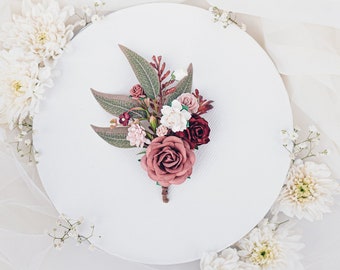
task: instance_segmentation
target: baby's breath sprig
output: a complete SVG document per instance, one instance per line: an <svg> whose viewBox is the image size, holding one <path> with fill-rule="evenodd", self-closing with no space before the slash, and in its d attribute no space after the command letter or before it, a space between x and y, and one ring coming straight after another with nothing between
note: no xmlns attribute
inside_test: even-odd
<svg viewBox="0 0 340 270"><path fill-rule="evenodd" d="M220 9L218 7L214 6L215 7L210 7L209 10L213 15L214 17L214 22L218 22L222 23L223 27L226 28L231 24L234 24L244 31L246 31L246 25L243 23L238 22L236 16L233 12Z"/></svg>
<svg viewBox="0 0 340 270"><path fill-rule="evenodd" d="M11 132L13 133L14 141L11 141L11 143L15 144L17 152L21 158L27 157L29 163L36 162L37 164L38 160L38 152L35 148L33 144L32 135L34 131L32 122L33 124L32 118L28 117L20 124L16 124Z"/></svg>
<svg viewBox="0 0 340 270"><path fill-rule="evenodd" d="M295 127L292 131L282 130L281 133L283 137L283 145L288 152L290 153L290 157L292 161L299 159L303 160L321 155L328 155L330 150L326 149L322 151L316 151L315 148L319 143L321 134L316 128L315 126L310 126L308 130L308 134L306 138L299 140L300 136L299 133L301 128Z"/></svg>
<svg viewBox="0 0 340 270"><path fill-rule="evenodd" d="M78 218L80 219L74 220L68 217L63 214L61 214L58 219L57 222L57 228L53 228L53 232L52 233L48 233L49 236L53 238L53 244L56 249L61 249L63 245L67 239L72 238L76 240L78 244L85 242L89 243L89 248L90 250L94 250L95 248L94 244L89 240L94 236L94 225L89 226L91 230L90 232L87 236L80 234L79 230L79 226L83 223L84 219L83 217Z"/></svg>
<svg viewBox="0 0 340 270"><path fill-rule="evenodd" d="M86 5L81 8L81 14L77 13L76 14L76 15L79 19L78 25L81 27L84 27L91 23L93 23L102 20L104 17L103 10L102 10L106 3L102 1L94 1L92 5Z"/></svg>

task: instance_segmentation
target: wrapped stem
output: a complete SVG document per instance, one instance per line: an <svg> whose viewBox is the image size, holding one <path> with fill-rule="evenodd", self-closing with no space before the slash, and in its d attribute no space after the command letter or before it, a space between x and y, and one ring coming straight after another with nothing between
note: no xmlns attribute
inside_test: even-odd
<svg viewBox="0 0 340 270"><path fill-rule="evenodd" d="M169 201L168 196L167 198L168 192L168 187L166 187L162 186L162 195L163 203L168 203Z"/></svg>

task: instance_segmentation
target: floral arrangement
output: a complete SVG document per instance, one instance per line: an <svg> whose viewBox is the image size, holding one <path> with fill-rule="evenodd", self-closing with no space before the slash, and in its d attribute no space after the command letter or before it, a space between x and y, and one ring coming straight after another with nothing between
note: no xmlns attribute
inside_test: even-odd
<svg viewBox="0 0 340 270"><path fill-rule="evenodd" d="M39 111L39 105L48 89L52 88L55 65L78 30L89 23L101 20L100 9L106 4L101 1L95 1L93 6L84 6L80 10L70 5L62 6L56 0L35 1L23 0L21 14L14 15L11 21L3 25L0 34L0 123L9 130L17 130L17 134L9 134L21 156L30 155L30 162L38 159L30 136L33 131L32 119ZM339 183L331 177L331 172L326 164L316 162L319 156L329 154L328 150L316 151L320 139L320 132L312 125L308 130L306 137L302 138L299 127L291 131L283 130L282 134L284 138L283 144L291 158L291 165L281 192L277 200L264 219L248 234L233 245L222 251L208 253L201 258L201 270L221 269L234 270L250 269L277 270L302 269L299 252L304 247L294 229L295 221L304 220L313 221L322 219L326 213L331 212L335 197L339 192ZM171 138L182 143L184 150L192 153L195 148L202 144L209 142L209 127L194 129L193 121L200 119L200 124L204 123L199 108L204 112L211 108L211 102L203 99L196 90L192 94L190 89L169 100L178 88L186 82L190 85L192 78L192 66L186 71L164 72L165 64L161 64L161 58L154 57L152 64L146 61L156 75L159 85L158 91L162 86L165 92L157 92L151 95L143 80L130 90L130 96L120 96L116 104L131 104L121 111L113 113L117 118L112 120L110 128L94 128L100 136L108 134L107 141L123 144L119 147L134 147L145 148L142 164L148 171L152 166L157 148L150 145L170 143L164 139ZM73 239L79 244L84 242L90 244L90 250L94 247L92 241L94 226L91 226L90 234L82 234L80 228L83 223L82 217L76 220L61 215L57 222L57 226L49 235L53 240L54 247L60 249L66 241ZM237 22L233 13L212 7L213 20L221 24L225 28L232 24L236 25L245 30L245 25ZM104 102L113 96L93 91L96 98ZM191 106L192 96L194 96L199 105L196 112L190 110L198 105ZM179 125L170 125L171 115L184 120L175 122ZM202 136L197 141L193 140L193 134ZM187 159L194 160L194 155L190 153ZM150 175L157 175L155 170L150 170ZM190 97L187 101L183 101L179 98L183 93L183 100ZM186 177L191 174L190 170L186 170ZM130 51L122 47L125 54ZM184 122L190 126L184 128ZM147 152L151 155L151 159L147 157Z"/></svg>
<svg viewBox="0 0 340 270"><path fill-rule="evenodd" d="M141 148L146 148L140 161L143 168L151 179L157 182L162 188L162 196L164 204L169 201L167 196L169 185L180 185L191 175L195 161L194 149L209 142L210 127L205 119L201 115L213 108L210 101L203 98L197 89L191 94L193 75L192 63L186 71L180 70L173 72L166 70L166 65L161 56L153 56L150 63L132 50L120 45L120 47L130 64L139 82L130 89L129 95L116 95L101 93L92 89L92 93L100 105L108 112L115 116L111 121L111 126L107 128L92 126L96 133L111 145L122 148L136 147Z"/></svg>

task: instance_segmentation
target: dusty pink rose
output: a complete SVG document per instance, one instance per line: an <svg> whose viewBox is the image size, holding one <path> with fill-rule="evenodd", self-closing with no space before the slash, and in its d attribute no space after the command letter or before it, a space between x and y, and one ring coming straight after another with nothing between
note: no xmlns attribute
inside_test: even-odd
<svg viewBox="0 0 340 270"><path fill-rule="evenodd" d="M177 99L181 104L187 106L190 113L196 113L199 107L199 104L197 99L193 94L189 93L182 93Z"/></svg>
<svg viewBox="0 0 340 270"><path fill-rule="evenodd" d="M143 97L145 97L145 94L143 89L141 85L139 84L137 84L133 86L130 90L130 94L132 98L137 99Z"/></svg>
<svg viewBox="0 0 340 270"><path fill-rule="evenodd" d="M149 177L153 180L158 182L161 186L166 187L170 186L172 184L181 184L191 175L193 166L195 161L195 156L188 143L175 136L162 136L153 140L146 150L146 154L142 157L141 162L142 167L147 171Z"/></svg>

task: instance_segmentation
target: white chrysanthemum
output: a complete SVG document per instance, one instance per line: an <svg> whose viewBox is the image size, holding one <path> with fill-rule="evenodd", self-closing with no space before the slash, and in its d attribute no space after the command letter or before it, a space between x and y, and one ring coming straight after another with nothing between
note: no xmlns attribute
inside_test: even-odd
<svg viewBox="0 0 340 270"><path fill-rule="evenodd" d="M203 270L249 270L256 269L255 267L239 260L239 257L237 253L237 250L232 248L228 248L224 250L223 250L220 255L217 253L213 252L207 253L201 258L200 265L200 269Z"/></svg>
<svg viewBox="0 0 340 270"><path fill-rule="evenodd" d="M18 15L13 16L13 21L4 25L0 37L2 44L5 49L21 48L26 52L32 53L38 56L42 62L55 59L61 54L66 45L73 36L74 25L66 25L66 21L74 14L74 10L72 6L67 6L61 9L57 1L51 0L45 0L41 3L34 4L29 0L24 0L22 7L22 15L18 16Z"/></svg>
<svg viewBox="0 0 340 270"><path fill-rule="evenodd" d="M254 266L259 270L295 270L304 269L300 261L300 256L298 252L302 249L304 245L298 242L301 236L295 234L291 229L292 224L287 224L287 223L279 225L269 221L265 219L245 237L239 241L236 245L239 250L238 254L241 260Z"/></svg>
<svg viewBox="0 0 340 270"><path fill-rule="evenodd" d="M300 219L304 218L310 221L319 220L323 218L323 214L331 211L329 207L333 205L334 201L333 195L338 194L339 192L339 185L335 180L330 178L331 173L328 167L324 164L318 164L310 161L303 163L301 161L294 163L288 173L287 181L281 192L277 201L272 210L275 213L282 212L290 217L296 217Z"/></svg>
<svg viewBox="0 0 340 270"><path fill-rule="evenodd" d="M48 67L40 68L36 58L31 54L26 54L18 49L14 49L8 52L4 50L0 52L0 97L1 101L0 108L0 123L8 123L11 129L15 123L19 124L28 116L33 116L38 112L39 106L39 102L42 98L43 93L45 88L53 86L50 77L50 68Z"/></svg>
<svg viewBox="0 0 340 270"><path fill-rule="evenodd" d="M191 118L191 114L186 110L182 108L182 104L177 100L173 100L171 104L171 107L166 105L161 109L162 116L160 121L162 125L170 129L174 132L182 131L186 129L188 120Z"/></svg>
<svg viewBox="0 0 340 270"><path fill-rule="evenodd" d="M144 127L140 126L139 124L135 124L133 123L128 129L128 134L126 138L130 143L131 146L135 146L141 148L143 147L145 143L150 143L150 140L146 138L146 133Z"/></svg>

